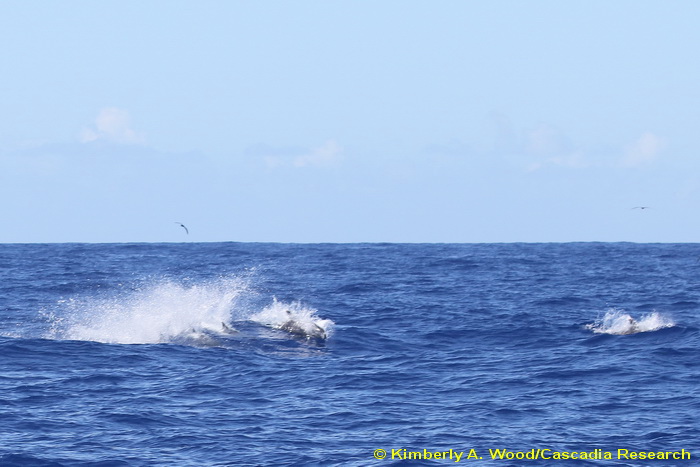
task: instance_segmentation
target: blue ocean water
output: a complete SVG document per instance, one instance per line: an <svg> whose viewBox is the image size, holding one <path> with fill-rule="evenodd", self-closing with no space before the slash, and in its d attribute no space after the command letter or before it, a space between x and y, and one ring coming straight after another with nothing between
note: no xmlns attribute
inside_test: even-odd
<svg viewBox="0 0 700 467"><path fill-rule="evenodd" d="M369 466L471 465L476 466L693 466L700 457L700 357L700 245L603 243L541 244L66 244L0 245L0 466L162 466L327 465ZM625 458L572 460L492 459L490 449L524 453L536 448L562 452L689 452L693 459L647 460ZM432 459L407 458L408 453L431 453ZM386 459L374 458L377 449L386 450ZM449 452L451 457L435 459L435 452Z"/></svg>

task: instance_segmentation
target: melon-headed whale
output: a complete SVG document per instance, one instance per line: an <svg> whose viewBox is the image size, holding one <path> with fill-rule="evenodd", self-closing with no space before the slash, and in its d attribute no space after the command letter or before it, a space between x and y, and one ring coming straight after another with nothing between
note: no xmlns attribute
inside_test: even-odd
<svg viewBox="0 0 700 467"><path fill-rule="evenodd" d="M325 340L327 337L327 333L322 327L315 323L304 326L293 318L290 310L286 310L288 320L277 328L287 332L295 336L313 339L321 339Z"/></svg>
<svg viewBox="0 0 700 467"><path fill-rule="evenodd" d="M627 324L628 325L627 329L622 332L618 333L621 335L635 334L636 333L641 332L638 323L635 319L628 315L628 319Z"/></svg>
<svg viewBox="0 0 700 467"><path fill-rule="evenodd" d="M222 328L222 332L226 334L233 334L238 332L238 330L229 326L224 322L223 321L221 322Z"/></svg>

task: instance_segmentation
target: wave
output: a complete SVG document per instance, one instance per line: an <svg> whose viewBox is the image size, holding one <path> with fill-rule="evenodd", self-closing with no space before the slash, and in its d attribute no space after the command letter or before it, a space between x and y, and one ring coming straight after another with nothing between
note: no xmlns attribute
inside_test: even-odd
<svg viewBox="0 0 700 467"><path fill-rule="evenodd" d="M199 284L184 284L171 281L162 281L111 297L80 297L61 300L53 310L43 313L50 329L41 337L57 340L91 341L114 344L148 344L171 343L199 346L222 345L222 339L239 334L237 323L247 321L282 329L280 321L288 309L302 329L314 330L314 326L322 326L326 334L324 338L330 336L333 321L319 319L315 309L306 307L298 303L282 303L273 298L273 304L261 310L250 303L259 299L248 278L230 277Z"/></svg>
<svg viewBox="0 0 700 467"><path fill-rule="evenodd" d="M602 334L623 335L654 331L675 326L675 322L671 318L656 311L643 315L638 319L634 318L623 309L610 308L602 318L597 319L594 323L588 324L585 327L595 333Z"/></svg>

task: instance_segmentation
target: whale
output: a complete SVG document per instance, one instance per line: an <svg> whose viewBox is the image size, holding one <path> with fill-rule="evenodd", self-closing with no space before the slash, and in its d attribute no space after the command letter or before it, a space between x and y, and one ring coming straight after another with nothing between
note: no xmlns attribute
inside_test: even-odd
<svg viewBox="0 0 700 467"><path fill-rule="evenodd" d="M288 320L277 328L284 331L285 331L295 336L310 339L318 339L323 340L327 339L327 333L322 327L315 323L312 323L311 326L304 326L293 319L292 314L290 310L286 310Z"/></svg>
<svg viewBox="0 0 700 467"><path fill-rule="evenodd" d="M222 328L222 332L226 334L234 334L240 331L238 331L238 330L229 326L225 323L223 321L221 322Z"/></svg>
<svg viewBox="0 0 700 467"><path fill-rule="evenodd" d="M238 331L238 329L232 327L222 321L221 324L221 332L225 334L235 334L240 331Z"/></svg>
<svg viewBox="0 0 700 467"><path fill-rule="evenodd" d="M628 316L628 328L624 331L618 334L622 335L626 335L633 334L637 333L641 331L636 320L630 316Z"/></svg>

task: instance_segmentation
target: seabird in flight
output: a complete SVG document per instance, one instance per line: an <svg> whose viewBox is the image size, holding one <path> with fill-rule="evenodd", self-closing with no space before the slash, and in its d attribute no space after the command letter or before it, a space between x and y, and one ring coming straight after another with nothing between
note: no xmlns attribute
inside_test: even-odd
<svg viewBox="0 0 700 467"><path fill-rule="evenodd" d="M180 225L186 232L188 235L189 233L189 232L186 226L183 224L179 222L175 222L175 223Z"/></svg>
<svg viewBox="0 0 700 467"><path fill-rule="evenodd" d="M634 209L639 209L643 210L646 209L650 209L650 207L646 206L638 206L636 207L631 208Z"/></svg>

